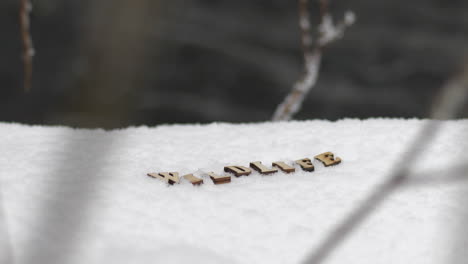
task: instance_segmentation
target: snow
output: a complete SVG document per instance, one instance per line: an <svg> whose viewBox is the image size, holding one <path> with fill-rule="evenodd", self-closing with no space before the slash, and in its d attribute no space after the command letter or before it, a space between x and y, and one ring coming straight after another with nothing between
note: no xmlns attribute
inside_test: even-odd
<svg viewBox="0 0 468 264"><path fill-rule="evenodd" d="M411 144L426 120L380 119L360 120L346 119L335 122L313 121L249 124L168 125L151 128L140 127L109 131L34 126L0 123L0 182L3 216L0 210L0 253L6 258L10 246L15 263L291 263L298 263L320 243L332 229L399 165L395 163ZM462 263L466 257L468 209L463 201L468 197L468 181L451 181L448 173L440 173L441 181L424 183L425 172L435 172L461 164L467 164L468 134L468 120L441 121L441 130L412 169L422 181L398 190L353 233L331 256L326 263L389 263L431 264L436 263ZM326 168L314 160L315 172L279 173L264 177L255 172L246 177L233 178L231 184L213 185L207 177L203 186L195 187L183 180L179 185L169 186L158 180L145 176L149 172L178 171L181 175L192 173L199 176L208 171L222 173L225 165L247 165L252 161L262 161L264 165L278 160L290 162L319 154L330 150L343 159L342 164Z"/></svg>
<svg viewBox="0 0 468 264"><path fill-rule="evenodd" d="M348 10L348 11L345 12L344 19L344 24L347 25L351 25L355 23L356 21L356 16L354 12Z"/></svg>

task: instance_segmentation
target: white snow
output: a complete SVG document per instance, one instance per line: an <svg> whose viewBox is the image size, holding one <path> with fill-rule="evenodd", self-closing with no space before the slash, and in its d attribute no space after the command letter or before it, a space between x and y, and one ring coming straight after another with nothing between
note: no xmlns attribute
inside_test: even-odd
<svg viewBox="0 0 468 264"><path fill-rule="evenodd" d="M362 121L349 119L336 122L312 121L282 123L185 125L131 128L111 131L32 126L0 123L0 197L4 212L0 212L0 253L5 258L9 247L13 250L14 263L279 263L298 263L320 243L331 229L350 212L397 166L398 156L408 148L425 121L396 119L374 119ZM422 264L445 263L463 263L466 258L468 211L468 180L424 182L425 172L432 172L467 163L468 137L468 120L441 122L442 128L413 169L422 181L399 190L365 221L331 256L326 263L387 264L403 263ZM194 187L187 182L171 186L145 175L149 172L177 171L182 174L195 172L196 176L205 171L221 173L225 165L247 165L252 161L261 161L265 164L280 160L289 162L321 153L330 150L343 159L343 164L326 168L314 160L316 172L279 173L264 177L256 173L246 177L233 178L231 184L213 185L208 178L203 186ZM452 175L440 173L441 180Z"/></svg>
<svg viewBox="0 0 468 264"><path fill-rule="evenodd" d="M344 19L344 24L349 26L350 25L354 24L356 21L356 16L354 12L349 10L345 12Z"/></svg>

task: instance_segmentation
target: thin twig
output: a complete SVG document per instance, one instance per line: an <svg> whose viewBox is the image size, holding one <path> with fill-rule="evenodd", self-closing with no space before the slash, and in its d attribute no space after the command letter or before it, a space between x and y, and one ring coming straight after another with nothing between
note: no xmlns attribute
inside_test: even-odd
<svg viewBox="0 0 468 264"><path fill-rule="evenodd" d="M31 90L32 82L33 62L34 50L33 43L30 30L30 20L29 16L32 9L32 5L30 0L20 0L20 8L19 12L20 24L21 35L22 45L22 55L24 71L23 82L25 92Z"/></svg>
<svg viewBox="0 0 468 264"><path fill-rule="evenodd" d="M322 243L309 255L305 259L303 263L312 264L320 264L353 232L360 226L364 220L368 218L371 213L399 188L411 183L410 174L410 167L425 150L432 140L440 128L440 122L436 121L429 121L423 128L416 140L398 163L400 168L390 173L389 177L366 198L363 203L359 206L331 231ZM468 80L467 75L463 74L451 80L443 87L441 96L443 99L437 104L432 112L431 118L446 119L454 118L462 107L468 95Z"/></svg>
<svg viewBox="0 0 468 264"><path fill-rule="evenodd" d="M294 85L291 91L277 108L273 116L273 121L290 120L294 114L298 112L300 109L305 97L311 89L316 84L321 63L323 49L331 43L343 36L345 30L354 23L355 18L352 12L346 12L344 19L339 24L335 25L328 9L329 4L329 0L320 0L320 23L318 26L318 38L314 46L313 44L310 17L308 9L308 4L309 0L299 0L299 24L301 32L301 41L304 57L305 71L302 77Z"/></svg>

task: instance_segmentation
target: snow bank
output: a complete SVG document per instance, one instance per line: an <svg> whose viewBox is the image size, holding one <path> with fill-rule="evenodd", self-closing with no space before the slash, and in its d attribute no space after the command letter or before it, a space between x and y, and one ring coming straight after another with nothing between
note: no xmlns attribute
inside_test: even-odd
<svg viewBox="0 0 468 264"><path fill-rule="evenodd" d="M10 247L16 263L299 263L326 235L329 231L367 196L372 189L384 179L417 135L424 121L416 120L374 119L362 121L357 120L292 122L288 123L183 125L132 128L111 131L95 130L78 130L62 127L45 127L0 123L0 177L3 214L0 218L0 233L3 258ZM448 179L434 182L421 181L395 193L350 237L333 254L327 263L369 264L382 263L462 263L467 239L465 226L468 222L468 181L454 181ZM262 176L255 172L247 177L233 178L231 184L215 185L208 179L201 187L195 187L186 181L172 187L145 175L149 172L176 171L182 173L211 171L222 173L225 165L247 165L252 161L261 161L265 164L280 160L290 161L315 155L330 150L343 159L342 164L327 168L315 161L316 172L279 173L269 176ZM467 163L468 137L468 121L443 121L441 131L415 166L416 172L432 172ZM448 177L447 173L441 173L440 177Z"/></svg>

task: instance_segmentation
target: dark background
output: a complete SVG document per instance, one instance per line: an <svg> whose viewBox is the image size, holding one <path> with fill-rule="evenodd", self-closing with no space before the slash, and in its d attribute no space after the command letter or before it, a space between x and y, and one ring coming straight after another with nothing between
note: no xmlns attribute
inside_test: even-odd
<svg viewBox="0 0 468 264"><path fill-rule="evenodd" d="M145 124L210 122L214 121L245 122L269 120L275 109L302 73L302 59L297 12L297 1L273 0L239 1L227 0L175 0L167 1L145 0L79 0L33 0L32 33L36 51L32 92L24 93L22 86L21 46L18 21L19 0L1 0L0 5L0 120L33 124L59 124L80 127L96 127L111 128ZM444 82L458 72L466 62L468 51L468 0L391 0L384 1L354 0L350 1L332 1L331 10L336 20L341 18L345 10L353 10L357 17L356 24L347 31L343 39L333 44L326 50L318 84L308 96L297 119L337 119L347 117L427 117L433 101ZM314 24L318 21L317 1L311 1L310 10Z"/></svg>

